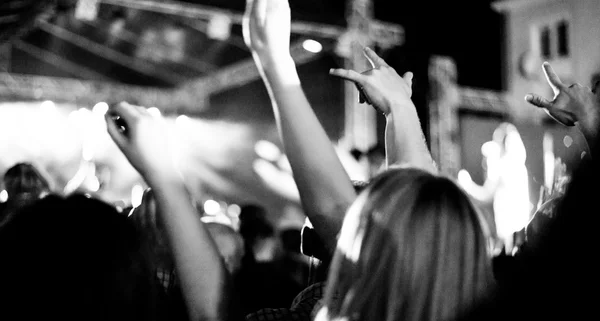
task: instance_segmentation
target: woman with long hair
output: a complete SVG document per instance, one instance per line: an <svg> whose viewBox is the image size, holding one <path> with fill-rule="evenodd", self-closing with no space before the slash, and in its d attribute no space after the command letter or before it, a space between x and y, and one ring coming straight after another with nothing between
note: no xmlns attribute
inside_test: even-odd
<svg viewBox="0 0 600 321"><path fill-rule="evenodd" d="M484 299L493 286L487 235L481 218L465 193L450 179L412 168L392 168L377 176L365 191L361 193L346 214L330 270L324 304L317 316L317 320L339 319L358 320L446 320L459 318Z"/></svg>

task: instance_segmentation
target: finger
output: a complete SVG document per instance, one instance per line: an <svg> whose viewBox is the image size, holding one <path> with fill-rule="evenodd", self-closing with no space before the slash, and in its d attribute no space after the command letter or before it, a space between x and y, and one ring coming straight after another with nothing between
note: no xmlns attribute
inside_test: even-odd
<svg viewBox="0 0 600 321"><path fill-rule="evenodd" d="M382 66L389 66L384 60L375 53L375 51L368 47L364 47L364 53L367 58L371 63L374 69Z"/></svg>
<svg viewBox="0 0 600 321"><path fill-rule="evenodd" d="M289 3L288 1L282 0L273 1L271 0L272 1L267 1L268 3L268 12L278 12L276 13L283 12L280 10L290 10Z"/></svg>
<svg viewBox="0 0 600 321"><path fill-rule="evenodd" d="M252 10L254 6L254 0L246 0L245 12L245 16L250 16L248 15L252 13Z"/></svg>
<svg viewBox="0 0 600 321"><path fill-rule="evenodd" d="M268 0L254 0L255 3L253 9L253 13L252 17L258 20L259 21L263 21L266 19L266 15L268 6Z"/></svg>
<svg viewBox="0 0 600 321"><path fill-rule="evenodd" d="M577 121L576 117L571 113L563 110L554 109L548 110L550 109L544 109L545 112L553 119L561 124L565 126L574 126L576 121Z"/></svg>
<svg viewBox="0 0 600 321"><path fill-rule="evenodd" d="M537 107L549 109L550 108L552 108L552 102L536 94L530 93L525 96L525 100L529 103Z"/></svg>
<svg viewBox="0 0 600 321"><path fill-rule="evenodd" d="M552 88L555 94L559 94L558 93L563 86L563 84L558 76L554 71L550 64L548 62L544 62L543 65L543 70L548 82Z"/></svg>
<svg viewBox="0 0 600 321"><path fill-rule="evenodd" d="M350 70L338 68L336 69L330 69L329 74L335 76L358 83L358 84L362 84L366 81L366 77L363 75L353 70Z"/></svg>
<svg viewBox="0 0 600 321"><path fill-rule="evenodd" d="M414 76L412 72L407 72L403 75L403 79L408 83L409 87L413 88L412 87L412 83L413 77Z"/></svg>
<svg viewBox="0 0 600 321"><path fill-rule="evenodd" d="M359 94L358 96L359 100L360 105L361 104L366 102L366 99L365 94L361 87L358 83L354 82L352 83L354 83Z"/></svg>
<svg viewBox="0 0 600 321"><path fill-rule="evenodd" d="M140 116L140 112L138 106L132 105L126 102L121 102L111 107L109 111L112 115L116 115L123 118L126 122L131 123Z"/></svg>
<svg viewBox="0 0 600 321"><path fill-rule="evenodd" d="M116 144L121 149L125 148L125 147L127 143L127 138L123 131L122 130L119 125L116 124L114 117L110 113L106 113L105 118L109 135Z"/></svg>

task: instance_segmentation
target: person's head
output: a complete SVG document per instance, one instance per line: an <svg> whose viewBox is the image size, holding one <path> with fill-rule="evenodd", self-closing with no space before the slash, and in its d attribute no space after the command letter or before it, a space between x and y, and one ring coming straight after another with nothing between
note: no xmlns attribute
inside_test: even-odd
<svg viewBox="0 0 600 321"><path fill-rule="evenodd" d="M449 320L468 309L486 294L493 281L488 244L481 218L465 193L453 181L417 169L405 168L392 168L374 178L369 185L358 197L346 214L330 269L324 304L317 319L368 320L390 321L395 320Z"/></svg>
<svg viewBox="0 0 600 321"><path fill-rule="evenodd" d="M250 259L258 261L267 261L278 255L277 250L277 244L276 231L274 226L268 219L266 209L259 205L249 204L241 207L241 212L239 216L239 232L244 241L246 256Z"/></svg>
<svg viewBox="0 0 600 321"><path fill-rule="evenodd" d="M0 213L0 228L11 220L19 209L28 205L49 194L51 190L49 182L35 166L30 163L17 163L8 169L5 173L3 179L4 188L7 193L8 197L6 201L7 205L3 212Z"/></svg>
<svg viewBox="0 0 600 321"><path fill-rule="evenodd" d="M27 199L36 200L50 192L50 185L48 181L34 165L30 163L17 163L8 169L5 173L3 179L4 187L8 195L8 199L27 198Z"/></svg>
<svg viewBox="0 0 600 321"><path fill-rule="evenodd" d="M237 232L230 226L221 223L213 222L207 222L209 223L204 223L216 245L220 254L224 261L227 268L230 273L235 274L240 270L245 252L244 245L244 241L240 234Z"/></svg>
<svg viewBox="0 0 600 321"><path fill-rule="evenodd" d="M149 187L144 191L140 205L131 210L128 217L132 220L134 224L139 231L143 246L149 254L152 260L153 265L157 269L168 271L174 269L174 264L170 250L167 241L166 232L161 220L158 217L158 210L153 190Z"/></svg>
<svg viewBox="0 0 600 321"><path fill-rule="evenodd" d="M157 320L160 316L159 288L143 256L138 235L132 223L125 216L120 214L110 205L99 200L75 194L66 198L50 195L23 209L6 225L0 234L0 299L3 307L0 311L0 319L7 320L14 318L32 320L48 319L71 320Z"/></svg>

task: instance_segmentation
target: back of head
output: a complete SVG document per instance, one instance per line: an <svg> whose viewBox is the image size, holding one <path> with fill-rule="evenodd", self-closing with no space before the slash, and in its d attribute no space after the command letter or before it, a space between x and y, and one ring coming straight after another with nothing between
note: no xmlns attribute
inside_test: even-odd
<svg viewBox="0 0 600 321"><path fill-rule="evenodd" d="M148 252L154 268L163 272L168 272L174 270L174 264L170 250L167 241L166 231L161 221L158 216L158 209L153 189L149 188L144 191L140 205L131 210L129 218L138 230L142 243L143 248Z"/></svg>
<svg viewBox="0 0 600 321"><path fill-rule="evenodd" d="M21 210L5 227L0 234L0 300L3 304L0 319L9 321L11 317L24 320L49 319L73 320L151 320L160 318L158 288L151 273L144 262L135 228L125 216L121 215L111 206L101 201L77 195L64 199L57 196L49 196Z"/></svg>
<svg viewBox="0 0 600 321"><path fill-rule="evenodd" d="M49 192L50 187L48 182L37 168L30 163L18 163L7 170L4 175L4 186L10 198L12 195L31 194L38 195Z"/></svg>
<svg viewBox="0 0 600 321"><path fill-rule="evenodd" d="M220 254L224 261L226 266L230 273L234 274L240 270L245 251L244 246L244 241L240 234L237 232L230 226L221 223L213 222L207 222L209 223L204 223L216 245Z"/></svg>
<svg viewBox="0 0 600 321"><path fill-rule="evenodd" d="M6 171L3 178L4 187L8 195L8 203L22 203L23 206L28 204L42 197L50 192L50 186L47 180L35 166L30 163L17 163Z"/></svg>
<svg viewBox="0 0 600 321"><path fill-rule="evenodd" d="M438 177L417 169L395 168L378 175L359 196L346 214L333 261L331 265L326 296L326 307L319 316L327 315L329 319L346 318L356 320L451 320L484 297L492 281L492 277L486 237L483 231L481 219L465 193L453 182L446 178Z"/></svg>

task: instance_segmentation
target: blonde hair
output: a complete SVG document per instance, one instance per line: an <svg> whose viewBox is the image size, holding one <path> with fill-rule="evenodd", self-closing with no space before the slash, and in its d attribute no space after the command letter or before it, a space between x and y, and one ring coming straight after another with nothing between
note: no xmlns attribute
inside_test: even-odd
<svg viewBox="0 0 600 321"><path fill-rule="evenodd" d="M319 318L334 319L391 321L396 320L448 320L459 316L484 298L493 283L491 263L481 219L466 194L450 179L433 175L418 169L393 168L377 176L361 194L347 212L330 269L323 310L318 314Z"/></svg>

